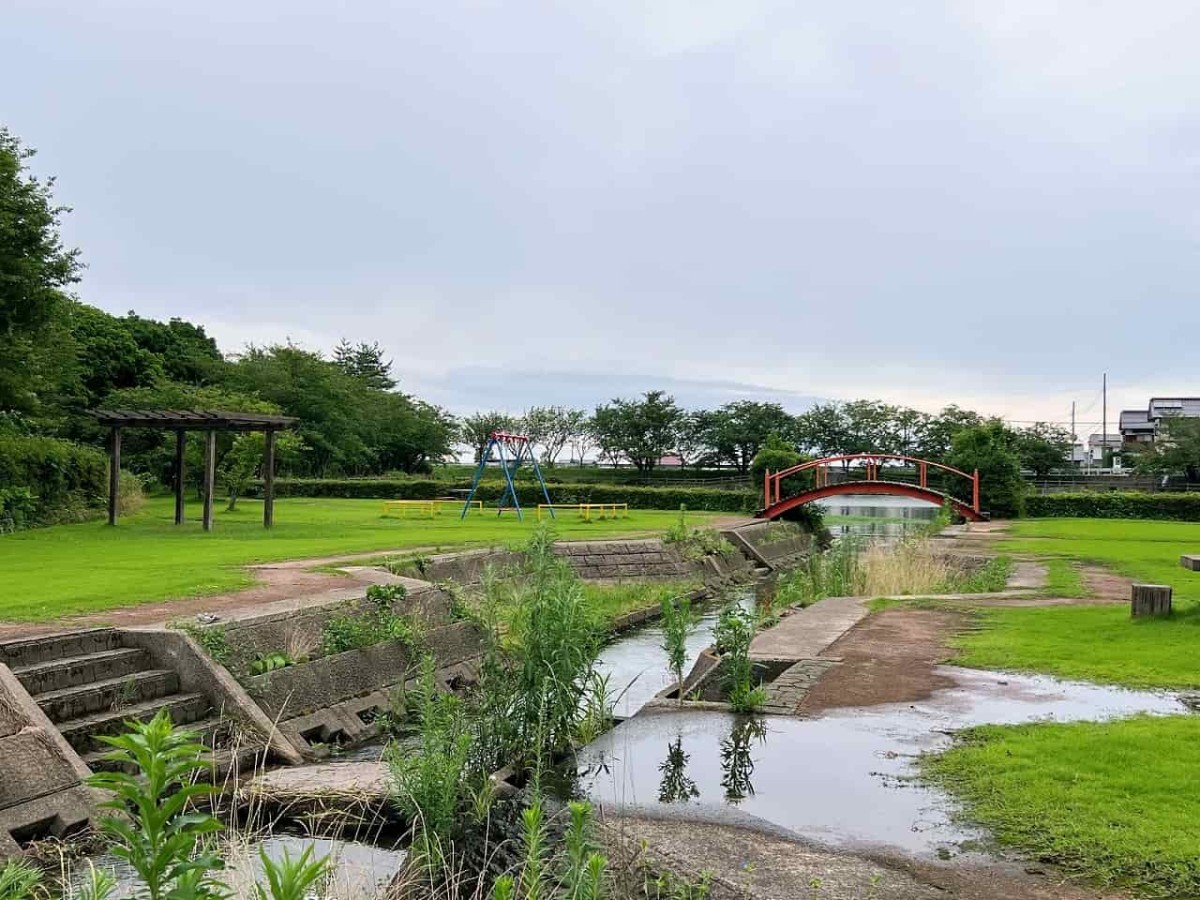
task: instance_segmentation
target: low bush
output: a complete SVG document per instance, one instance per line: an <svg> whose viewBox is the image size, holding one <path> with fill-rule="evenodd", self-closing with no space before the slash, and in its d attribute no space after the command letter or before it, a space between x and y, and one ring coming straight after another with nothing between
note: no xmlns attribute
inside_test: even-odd
<svg viewBox="0 0 1200 900"><path fill-rule="evenodd" d="M353 614L335 617L326 622L323 630L321 650L323 655L331 655L372 646L387 641L395 640L411 647L418 643L420 635L413 621L405 616L396 614L386 607L380 607L372 611L362 614Z"/></svg>
<svg viewBox="0 0 1200 900"><path fill-rule="evenodd" d="M1157 493L1126 491L1108 492L1076 492L1029 496L1025 502L1025 513L1027 517L1042 518L1064 517L1069 518L1149 519L1200 522L1200 493Z"/></svg>
<svg viewBox="0 0 1200 900"><path fill-rule="evenodd" d="M576 483L566 484L548 483L548 491L555 504L596 503L627 503L631 509L678 509L682 504L693 510L750 513L759 506L761 498L758 492L747 490L722 490L703 488L650 487ZM276 479L276 497L328 497L348 499L435 499L446 495L448 490L462 490L470 487L470 482L450 483L418 479ZM518 498L523 505L532 507L545 502L539 485L527 482L517 482ZM496 503L506 486L503 481L486 480L480 483L476 498L487 503ZM247 495L261 495L261 485L256 485ZM819 513L808 513L815 516L819 525Z"/></svg>
<svg viewBox="0 0 1200 900"><path fill-rule="evenodd" d="M107 490L107 460L102 452L65 440L10 431L0 431L0 519L14 529L82 520L96 514L103 506Z"/></svg>

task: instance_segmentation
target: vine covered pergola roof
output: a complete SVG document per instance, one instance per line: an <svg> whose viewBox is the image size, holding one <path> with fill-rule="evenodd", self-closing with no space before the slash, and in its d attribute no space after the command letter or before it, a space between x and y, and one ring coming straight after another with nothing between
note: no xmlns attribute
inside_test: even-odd
<svg viewBox="0 0 1200 900"><path fill-rule="evenodd" d="M294 418L280 415L212 410L206 411L190 410L124 409L98 410L94 414L99 424L112 427L158 428L168 430L208 430L261 431L289 428L299 420Z"/></svg>

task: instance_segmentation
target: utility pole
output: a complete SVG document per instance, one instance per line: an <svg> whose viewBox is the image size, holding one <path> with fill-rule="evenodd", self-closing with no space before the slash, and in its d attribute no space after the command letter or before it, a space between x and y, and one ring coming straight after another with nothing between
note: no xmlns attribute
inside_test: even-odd
<svg viewBox="0 0 1200 900"><path fill-rule="evenodd" d="M1073 467L1076 462L1075 452L1077 443L1076 426L1076 403L1073 399L1071 406L1071 431L1072 443L1070 453L1070 463Z"/></svg>
<svg viewBox="0 0 1200 900"><path fill-rule="evenodd" d="M1105 453L1108 451L1107 418L1107 373L1103 373L1102 390L1102 467L1104 464Z"/></svg>

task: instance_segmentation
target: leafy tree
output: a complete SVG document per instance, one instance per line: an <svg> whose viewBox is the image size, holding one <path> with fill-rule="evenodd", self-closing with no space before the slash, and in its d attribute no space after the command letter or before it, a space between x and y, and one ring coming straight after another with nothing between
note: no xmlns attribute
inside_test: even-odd
<svg viewBox="0 0 1200 900"><path fill-rule="evenodd" d="M64 248L59 233L60 217L69 209L54 204L52 193L54 179L41 180L28 173L27 160L35 153L0 125L0 409L32 411L39 406L39 394L51 387L62 359L55 336L61 336L60 326L69 302L63 291L78 280L80 267L78 250Z"/></svg>
<svg viewBox="0 0 1200 900"><path fill-rule="evenodd" d="M580 410L573 410L560 406L534 406L527 410L521 420L521 427L532 443L542 448L542 462L554 465L577 428L579 422L587 415Z"/></svg>
<svg viewBox="0 0 1200 900"><path fill-rule="evenodd" d="M586 411L579 409L573 409L568 412L567 420L570 431L569 443L572 457L578 460L578 464L582 467L586 456L595 446L594 426L591 418Z"/></svg>
<svg viewBox="0 0 1200 900"><path fill-rule="evenodd" d="M761 483L766 472L778 472L799 464L804 460L804 456L795 450L793 446L776 433L770 433L764 445L755 456L750 467L750 473L756 485Z"/></svg>
<svg viewBox="0 0 1200 900"><path fill-rule="evenodd" d="M672 397L661 391L648 391L638 400L615 399L609 404L597 407L593 420L598 444L611 460L624 456L642 474L650 474L666 452L676 449L685 414Z"/></svg>
<svg viewBox="0 0 1200 900"><path fill-rule="evenodd" d="M842 407L838 403L816 404L810 409L796 418L796 439L799 447L815 456L829 456L842 454L850 444L851 429Z"/></svg>
<svg viewBox="0 0 1200 900"><path fill-rule="evenodd" d="M374 392L367 397L365 406L368 418L364 424L364 437L373 454L373 470L381 472L400 471L410 474L430 472L433 463L440 462L450 454L456 425L452 417L440 408L402 393Z"/></svg>
<svg viewBox="0 0 1200 900"><path fill-rule="evenodd" d="M299 418L298 431L304 442L302 458L307 474L322 476L337 472L357 474L368 470L372 455L362 433L369 423L366 401L367 393L363 384L317 353L286 344L266 347L250 347L229 369L228 385L238 391L257 395L288 414Z"/></svg>
<svg viewBox="0 0 1200 900"><path fill-rule="evenodd" d="M1162 431L1153 444L1147 446L1137 457L1136 466L1140 471L1164 474L1183 474L1190 483L1200 481L1200 418L1173 416L1165 419L1162 424Z"/></svg>
<svg viewBox="0 0 1200 900"><path fill-rule="evenodd" d="M1022 515L1026 485L1021 476L1019 458L1011 447L1010 433L1000 420L991 420L986 423L961 429L954 435L948 464L968 473L978 470L980 477L981 505L995 516L1008 517Z"/></svg>
<svg viewBox="0 0 1200 900"><path fill-rule="evenodd" d="M482 459L490 435L494 432L505 432L512 433L519 430L519 421L514 417L500 411L492 410L484 412L479 412L461 419L459 423L458 440L473 447L475 463Z"/></svg>
<svg viewBox="0 0 1200 900"><path fill-rule="evenodd" d="M918 455L935 461L945 461L951 453L954 436L964 429L981 426L984 420L979 414L952 404L927 421L918 449Z"/></svg>
<svg viewBox="0 0 1200 900"><path fill-rule="evenodd" d="M353 345L344 339L334 348L333 361L338 368L347 375L360 380L370 389L380 391L392 391L398 384L391 375L392 361L386 360L383 348L376 342L371 343L361 342Z"/></svg>
<svg viewBox="0 0 1200 900"><path fill-rule="evenodd" d="M70 316L70 331L78 361L78 376L81 389L80 398L87 409L93 407L114 391L152 385L165 375L159 358L139 345L126 321L94 307L75 303Z"/></svg>
<svg viewBox="0 0 1200 900"><path fill-rule="evenodd" d="M232 441L232 445L222 460L218 474L228 494L227 511L235 511L237 502L255 479L261 476L265 453L265 435L260 432L238 434ZM285 468L298 457L303 442L294 434L283 430L276 435L275 447L276 467Z"/></svg>
<svg viewBox="0 0 1200 900"><path fill-rule="evenodd" d="M872 453L894 453L900 449L901 444L897 422L899 411L896 407L875 400L855 400L843 405L842 412L846 428L844 445L841 449L843 453L851 454Z"/></svg>
<svg viewBox="0 0 1200 900"><path fill-rule="evenodd" d="M165 323L140 317L131 311L121 320L138 347L156 358L164 376L170 380L186 384L205 385L216 383L222 379L225 361L214 339L207 335L204 328L176 317Z"/></svg>
<svg viewBox="0 0 1200 900"><path fill-rule="evenodd" d="M1042 422L1038 422L1026 429L1013 432L1013 446L1023 468L1032 470L1039 477L1063 466L1069 458L1069 453L1074 441L1072 435L1062 427Z"/></svg>
<svg viewBox="0 0 1200 900"><path fill-rule="evenodd" d="M703 414L701 432L703 442L711 449L717 461L735 467L740 474L748 474L754 457L766 443L770 435L783 436L793 432L795 419L778 404L752 401L736 401L724 405L712 412Z"/></svg>

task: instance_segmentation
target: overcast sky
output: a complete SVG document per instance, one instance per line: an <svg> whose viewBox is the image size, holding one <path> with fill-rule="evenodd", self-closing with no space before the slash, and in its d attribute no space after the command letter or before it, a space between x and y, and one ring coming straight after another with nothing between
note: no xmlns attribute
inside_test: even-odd
<svg viewBox="0 0 1200 900"><path fill-rule="evenodd" d="M813 398L879 397L932 410L952 401L1016 419L1067 419L1072 398L1096 421L1101 371L1111 373L1110 415L1153 394L1200 393L1200 55L1200 3L1067 2L823 3L675 0L474 3L215 0L204 3L6 0L0 32L0 117L38 153L37 171L58 174L58 199L74 207L64 231L89 264L79 296L110 311L198 320L231 352L249 342L292 340L325 351L341 337L383 343L405 388L457 410L552 401L582 405L659 386L693 406L763 396L802 410Z"/></svg>

